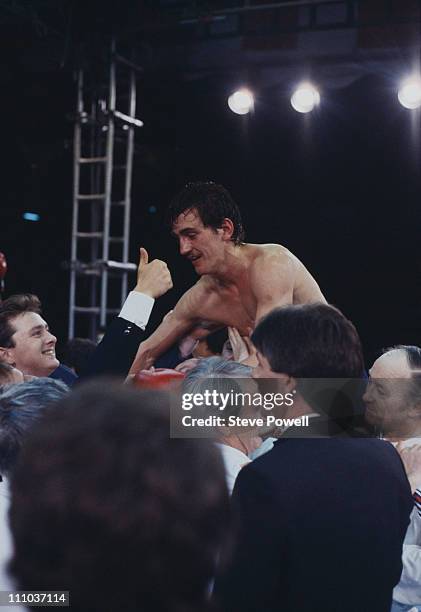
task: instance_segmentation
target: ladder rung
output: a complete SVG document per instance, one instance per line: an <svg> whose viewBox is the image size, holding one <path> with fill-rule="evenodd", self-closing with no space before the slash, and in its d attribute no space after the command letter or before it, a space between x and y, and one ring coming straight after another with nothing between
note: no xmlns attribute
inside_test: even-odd
<svg viewBox="0 0 421 612"><path fill-rule="evenodd" d="M86 158L82 157L80 158L79 159L79 163L82 164L100 163L104 163L108 160L107 159L106 157L98 157Z"/></svg>
<svg viewBox="0 0 421 612"><path fill-rule="evenodd" d="M125 165L114 165L113 168L115 170L124 170L128 167Z"/></svg>
<svg viewBox="0 0 421 612"><path fill-rule="evenodd" d="M111 260L109 260L101 264L110 270L117 271L121 272L136 271L138 267L137 264L132 263L128 262L119 262Z"/></svg>
<svg viewBox="0 0 421 612"><path fill-rule="evenodd" d="M101 271L97 269L87 268L83 269L77 269L76 272L78 276L91 276L100 277L101 275Z"/></svg>
<svg viewBox="0 0 421 612"><path fill-rule="evenodd" d="M124 241L124 237L110 237L109 240L109 242L116 243L123 243Z"/></svg>
<svg viewBox="0 0 421 612"><path fill-rule="evenodd" d="M113 113L113 114L115 118L120 120L129 125L131 125L135 127L141 127L145 124L141 120L116 110Z"/></svg>
<svg viewBox="0 0 421 612"><path fill-rule="evenodd" d="M75 306L74 309L75 312L91 314L99 314L100 312L100 308L98 307L89 307ZM121 308L108 308L107 307L106 312L110 314L118 314L121 312Z"/></svg>
<svg viewBox="0 0 421 612"><path fill-rule="evenodd" d="M94 200L105 199L105 194L78 194L77 197L78 200Z"/></svg>
<svg viewBox="0 0 421 612"><path fill-rule="evenodd" d="M74 309L75 312L86 313L98 314L100 312L100 308L98 307L87 307L75 306Z"/></svg>
<svg viewBox="0 0 421 612"><path fill-rule="evenodd" d="M111 205L116 206L125 206L126 204L126 200L123 200L119 201L115 201L111 202Z"/></svg>
<svg viewBox="0 0 421 612"><path fill-rule="evenodd" d="M79 238L95 238L99 239L103 237L103 233L101 232L79 232L75 235Z"/></svg>

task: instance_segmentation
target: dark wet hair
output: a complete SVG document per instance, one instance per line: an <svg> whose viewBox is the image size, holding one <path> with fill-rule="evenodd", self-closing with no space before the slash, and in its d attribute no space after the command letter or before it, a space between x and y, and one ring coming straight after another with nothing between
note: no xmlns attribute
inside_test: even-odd
<svg viewBox="0 0 421 612"><path fill-rule="evenodd" d="M223 221L226 217L233 222L234 228L233 234L231 239L235 244L239 244L244 241L245 235L242 223L240 210L230 194L222 185L210 181L208 182L195 182L189 183L175 196L170 205L167 212L167 219L171 228L178 216L184 212L192 209L196 209L202 222L205 227L210 227L215 230L221 227Z"/></svg>

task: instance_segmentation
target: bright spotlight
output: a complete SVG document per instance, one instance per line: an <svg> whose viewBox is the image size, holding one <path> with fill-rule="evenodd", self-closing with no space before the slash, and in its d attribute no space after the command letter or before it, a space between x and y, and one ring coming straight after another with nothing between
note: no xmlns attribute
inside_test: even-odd
<svg viewBox="0 0 421 612"><path fill-rule="evenodd" d="M403 82L398 92L398 98L401 105L408 109L412 110L417 108L421 106L421 77L412 77Z"/></svg>
<svg viewBox="0 0 421 612"><path fill-rule="evenodd" d="M242 89L235 92L229 96L228 101L228 105L231 110L236 114L243 115L249 113L254 107L254 99L253 95L248 89Z"/></svg>
<svg viewBox="0 0 421 612"><path fill-rule="evenodd" d="M303 83L296 89L291 98L291 104L294 109L298 112L303 113L307 113L312 111L320 102L320 94L311 84L307 83Z"/></svg>

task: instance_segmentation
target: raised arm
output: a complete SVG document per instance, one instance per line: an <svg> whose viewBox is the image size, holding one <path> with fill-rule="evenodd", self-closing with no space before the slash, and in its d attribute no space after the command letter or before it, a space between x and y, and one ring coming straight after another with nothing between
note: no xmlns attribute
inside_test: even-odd
<svg viewBox="0 0 421 612"><path fill-rule="evenodd" d="M166 316L162 322L151 336L140 344L136 356L130 369L129 375L137 373L139 370L151 367L156 359L176 342L188 333L194 327L198 320L194 308L196 301L195 297L196 291L194 286L182 296L172 312Z"/></svg>

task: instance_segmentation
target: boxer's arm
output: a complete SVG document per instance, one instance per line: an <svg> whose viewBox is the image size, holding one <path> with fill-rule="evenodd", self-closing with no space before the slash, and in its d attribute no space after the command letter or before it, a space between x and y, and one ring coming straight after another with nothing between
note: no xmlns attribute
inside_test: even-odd
<svg viewBox="0 0 421 612"><path fill-rule="evenodd" d="M175 343L183 337L194 327L197 322L197 318L194 312L194 301L191 296L192 288L181 298L172 312L166 316L162 322L151 336L146 340L140 344L136 356L130 369L129 375L134 374L141 369L146 369L152 366L155 360Z"/></svg>
<svg viewBox="0 0 421 612"><path fill-rule="evenodd" d="M251 287L257 301L256 316L256 323L269 312L275 308L284 305L293 303L294 274L291 262L288 258L277 255L270 255L258 258L254 263L251 272Z"/></svg>

